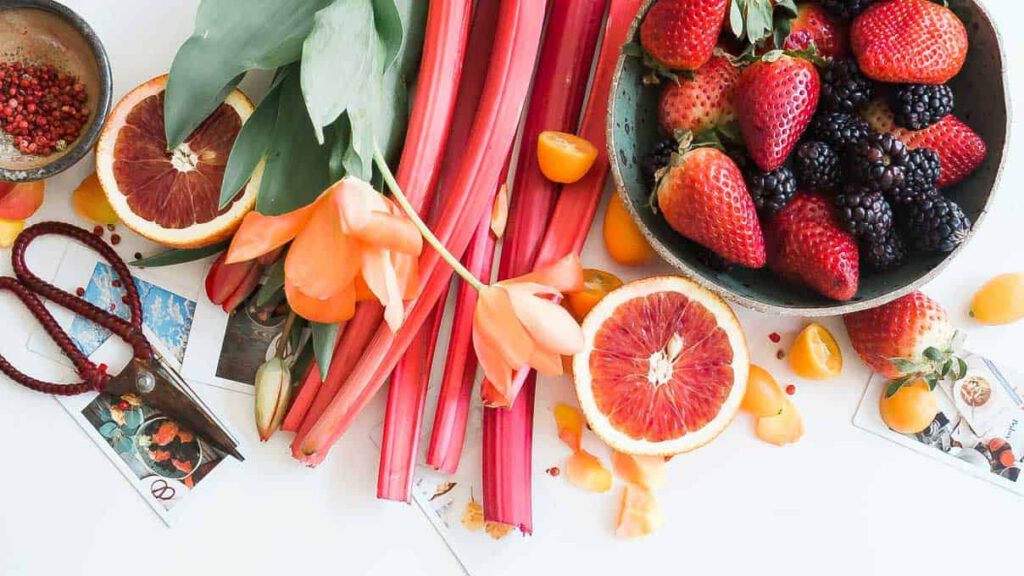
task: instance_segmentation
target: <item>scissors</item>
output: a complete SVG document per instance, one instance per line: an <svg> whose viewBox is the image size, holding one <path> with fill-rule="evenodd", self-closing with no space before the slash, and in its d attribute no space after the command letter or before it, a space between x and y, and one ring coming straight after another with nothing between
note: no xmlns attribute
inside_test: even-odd
<svg viewBox="0 0 1024 576"><path fill-rule="evenodd" d="M0 371L16 382L36 391L54 395L72 396L93 391L117 395L134 394L170 418L184 425L218 449L240 461L244 460L238 449L238 443L171 365L155 350L142 332L143 312L137 288L126 264L104 240L91 232L66 223L44 222L27 228L17 238L12 248L12 265L16 277L0 277L0 290L13 292L41 324L46 332L74 365L81 382L69 384L58 384L41 381L24 374L0 355ZM130 319L126 320L58 288L36 276L26 267L25 254L32 241L45 234L69 237L99 253L117 275L126 293L124 300L130 310ZM76 346L42 303L40 296L108 330L133 348L133 361L117 376L108 375L104 366L92 363Z"/></svg>

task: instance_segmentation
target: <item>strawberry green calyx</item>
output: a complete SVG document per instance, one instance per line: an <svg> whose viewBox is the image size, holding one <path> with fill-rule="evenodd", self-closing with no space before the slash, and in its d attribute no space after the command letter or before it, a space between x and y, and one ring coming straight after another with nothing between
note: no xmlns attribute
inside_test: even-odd
<svg viewBox="0 0 1024 576"><path fill-rule="evenodd" d="M958 354L965 337L965 333L956 331L947 348L941 348L933 346L926 348L919 359L891 358L892 364L902 375L890 381L886 389L886 398L892 397L903 387L920 380L926 382L930 390L934 390L940 382L950 378L954 382L963 378L967 371L967 364Z"/></svg>
<svg viewBox="0 0 1024 576"><path fill-rule="evenodd" d="M729 16L729 26L733 34L738 40L747 42L751 46L757 46L763 43L768 39L773 39L775 46L782 46L790 31L792 19L799 15L795 0L732 0Z"/></svg>

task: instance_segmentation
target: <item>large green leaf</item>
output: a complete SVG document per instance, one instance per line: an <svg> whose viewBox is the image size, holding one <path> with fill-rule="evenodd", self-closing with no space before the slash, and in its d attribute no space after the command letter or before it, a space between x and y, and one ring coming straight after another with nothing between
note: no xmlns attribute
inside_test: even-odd
<svg viewBox="0 0 1024 576"><path fill-rule="evenodd" d="M404 139L408 123L409 107L409 83L416 76L421 59L428 8L427 3L419 0L397 0L396 5L404 28L403 43L398 55L396 65L389 67L384 75L383 86L375 129L376 139L390 165L397 161Z"/></svg>
<svg viewBox="0 0 1024 576"><path fill-rule="evenodd" d="M219 105L245 72L254 69L274 69L298 60L301 56L303 43L313 27L313 16L332 0L203 0L197 10L193 35L180 47L172 64L165 100L165 129L169 147L177 146Z"/></svg>
<svg viewBox="0 0 1024 576"><path fill-rule="evenodd" d="M228 248L229 242L224 241L207 247L191 249L173 249L148 257L136 260L130 263L131 266L146 268L153 268L180 264L199 260L221 252Z"/></svg>
<svg viewBox="0 0 1024 576"><path fill-rule="evenodd" d="M313 27L303 45L301 73L303 96L319 142L324 143L323 128L335 122L341 114L360 101L373 100L372 85L380 80L383 69L381 58L381 44L374 23L374 11L370 0L336 0L315 15ZM350 116L355 131L356 118Z"/></svg>
<svg viewBox="0 0 1024 576"><path fill-rule="evenodd" d="M249 180L251 175L270 147L278 117L279 105L280 84L276 84L265 96L248 120L243 125L233 146L226 166L220 194L220 208L226 207Z"/></svg>
<svg viewBox="0 0 1024 576"><path fill-rule="evenodd" d="M318 142L304 105L300 83L300 75L296 65L291 65L281 80L277 121L268 151L256 208L261 213L269 215L279 215L309 204L323 192L330 183L329 165L330 143L321 146Z"/></svg>
<svg viewBox="0 0 1024 576"><path fill-rule="evenodd" d="M382 70L388 70L395 61L401 49L403 42L403 21L398 2L408 3L408 0L373 0L373 4L375 28L385 49L385 55L382 61ZM423 9L424 14L428 3L420 1L418 3Z"/></svg>
<svg viewBox="0 0 1024 576"><path fill-rule="evenodd" d="M339 330L339 324L326 324L310 322L312 344L314 353L320 372L321 380L325 380L332 359Z"/></svg>

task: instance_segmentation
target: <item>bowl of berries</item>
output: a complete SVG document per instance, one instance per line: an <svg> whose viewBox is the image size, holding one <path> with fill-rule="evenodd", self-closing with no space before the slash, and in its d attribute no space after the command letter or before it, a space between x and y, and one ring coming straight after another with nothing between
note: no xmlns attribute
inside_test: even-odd
<svg viewBox="0 0 1024 576"><path fill-rule="evenodd" d="M6 0L0 4L0 191L4 191L4 184L42 180L66 170L87 154L95 143L110 108L112 87L110 65L103 45L85 20L64 5L51 0Z"/></svg>
<svg viewBox="0 0 1024 576"><path fill-rule="evenodd" d="M705 286L748 308L775 314L827 316L875 307L911 292L941 272L979 228L992 201L1002 167L1010 120L1003 54L997 30L982 6L971 0L881 0L649 0L643 3L618 64L609 103L608 146L617 192L655 250L672 265Z"/></svg>

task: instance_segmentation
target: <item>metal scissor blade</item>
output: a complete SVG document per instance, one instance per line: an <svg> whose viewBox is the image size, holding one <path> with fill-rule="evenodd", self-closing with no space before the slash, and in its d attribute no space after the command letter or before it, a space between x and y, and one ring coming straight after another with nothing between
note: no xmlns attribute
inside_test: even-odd
<svg viewBox="0 0 1024 576"><path fill-rule="evenodd" d="M240 461L245 461L239 450L237 442L212 412L192 390L184 380L158 354L149 360L135 359L118 375L110 380L106 387L108 392L119 395L129 393L139 395L144 401L160 411L170 418L185 426L218 449Z"/></svg>

